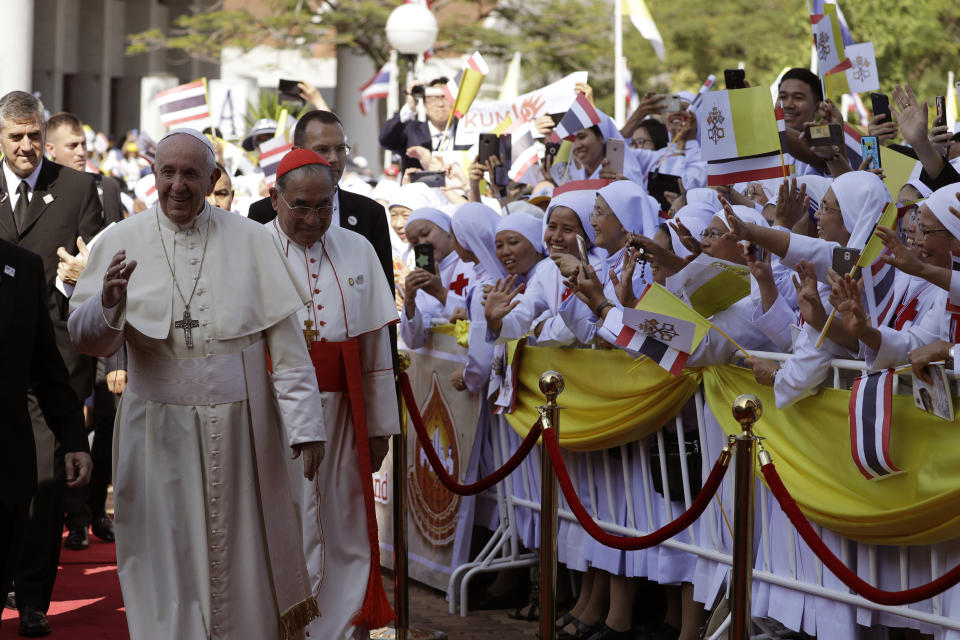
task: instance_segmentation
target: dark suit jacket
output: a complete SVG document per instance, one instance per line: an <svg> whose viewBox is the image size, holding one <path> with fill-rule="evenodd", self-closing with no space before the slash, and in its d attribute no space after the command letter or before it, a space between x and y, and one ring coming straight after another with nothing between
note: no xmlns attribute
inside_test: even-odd
<svg viewBox="0 0 960 640"><path fill-rule="evenodd" d="M0 196L0 238L38 254L43 261L48 308L61 354L71 377L71 382L78 397L85 398L92 389L94 373L93 360L78 353L70 340L66 325L68 301L54 286L59 259L56 253L58 247L63 246L70 254L76 254L76 239L79 235L87 242L103 227L103 211L93 177L44 159L30 203L25 227L18 233L14 220L10 197ZM18 187L5 185L4 173L0 171L0 194L9 194Z"/></svg>
<svg viewBox="0 0 960 640"><path fill-rule="evenodd" d="M88 451L81 404L69 383L68 374L58 350L48 309L43 264L39 256L0 239L0 364L0 404L5 414L0 423L0 500L8 506L24 502L32 496L38 486L34 436L27 407L27 392L28 386L36 396L46 421L66 452Z"/></svg>
<svg viewBox="0 0 960 640"><path fill-rule="evenodd" d="M375 201L362 195L339 189L339 200L340 206L339 223L342 228L357 232L367 238L373 246L386 276L392 291L394 287L394 280L392 254L387 218L383 207ZM248 213L248 218L264 224L271 222L277 215L268 197L251 204Z"/></svg>
<svg viewBox="0 0 960 640"><path fill-rule="evenodd" d="M408 167L422 168L418 160L406 157L406 150L411 147L420 146L433 150L433 142L427 123L416 119L405 122L400 122L400 116L399 112L384 123L379 134L379 140L381 147L399 155L401 159L401 176ZM449 141L443 145L445 149L466 150L470 146L455 145L456 121L454 121L448 134Z"/></svg>
<svg viewBox="0 0 960 640"><path fill-rule="evenodd" d="M103 209L104 226L108 225L114 222L121 222L124 218L124 210L121 202L120 195L121 190L119 181L113 177L100 174L92 174L97 184L97 189Z"/></svg>

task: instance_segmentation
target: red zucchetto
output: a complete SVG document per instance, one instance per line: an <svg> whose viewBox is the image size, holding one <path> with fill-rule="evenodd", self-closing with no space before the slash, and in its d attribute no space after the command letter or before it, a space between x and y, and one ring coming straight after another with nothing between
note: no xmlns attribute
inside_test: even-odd
<svg viewBox="0 0 960 640"><path fill-rule="evenodd" d="M329 162L312 150L301 148L295 148L287 153L281 160L277 169L276 176L278 178L290 171L306 165L317 164L330 166Z"/></svg>

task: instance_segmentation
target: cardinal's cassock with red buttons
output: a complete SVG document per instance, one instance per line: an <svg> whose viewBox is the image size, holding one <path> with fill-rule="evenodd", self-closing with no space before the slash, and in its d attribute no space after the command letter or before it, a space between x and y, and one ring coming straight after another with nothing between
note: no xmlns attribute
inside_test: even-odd
<svg viewBox="0 0 960 640"><path fill-rule="evenodd" d="M305 248L286 236L275 219L268 227L277 235L294 272L311 293L311 303L299 312L301 325L305 327L322 397L327 436L326 454L315 482L305 480L295 464L290 466L290 483L303 489L294 493L302 513L304 551L321 615L307 629L312 639L368 638L367 629L386 625L394 616L382 587L368 443L362 440L393 435L400 430L388 326L399 321L394 299L372 246L362 235L332 225L320 240Z"/></svg>

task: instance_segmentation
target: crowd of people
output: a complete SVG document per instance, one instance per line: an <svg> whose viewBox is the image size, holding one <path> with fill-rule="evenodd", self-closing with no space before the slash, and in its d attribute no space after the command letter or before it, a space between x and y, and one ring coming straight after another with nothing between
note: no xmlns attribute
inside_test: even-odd
<svg viewBox="0 0 960 640"><path fill-rule="evenodd" d="M0 593L11 586L22 636L44 636L65 522L67 550L86 549L91 533L115 544L131 638L256 637L363 637L392 616L381 588L371 479L400 425L394 383L396 348L423 348L436 325L468 320L467 354L448 382L454 390L479 395L478 439L515 403L506 343L523 338L532 346L631 350L623 318L650 283L664 284L702 254L750 270L751 292L708 318L715 326L688 356L687 367L737 361L739 348L790 354L783 362L751 357L741 361L784 407L820 392L835 358L857 359L878 370L907 364L922 381L938 363L953 371L954 346L960 339L960 280L952 257L960 252L960 145L944 125L929 131L927 107L908 87L896 87L889 102L895 119L874 116L867 132L923 167L891 195L881 170L851 165L843 146L809 146L802 133L807 124L843 120L815 73L796 67L783 75L777 90L787 129L784 159L793 177L708 188L695 94L645 95L622 128L598 109L599 122L573 132L570 157L559 160L548 139L558 120L548 115L537 119L539 161L515 180L506 180L507 157L480 155L444 130L452 106L442 90L446 77L412 88L406 104L380 131L380 142L398 162L375 181L351 149L340 119L320 101L289 132L293 145L270 179L256 161L257 145L275 135L281 123L259 121L240 146L224 140L217 130L172 129L157 142L133 131L113 147L71 113L46 114L37 97L17 90L0 98L0 136L4 158L0 194L0 252L5 352L15 417L0 458L4 483L16 490L0 500ZM561 530L560 560L579 576L570 607L557 622L560 639L698 638L722 590L726 568L716 561L667 548L622 553L593 541L575 524ZM866 627L911 626L911 633L950 637L924 623L868 615L771 590L760 613L820 638L860 637ZM866 305L862 282L833 269L835 248L863 248L882 209L893 200L901 210L895 225L876 229L886 249L877 264L891 266L892 303L877 315ZM706 451L718 451L726 437L708 409ZM663 603L652 617L637 615L636 599L657 592ZM535 512L517 525L525 546L537 547ZM697 417L691 403L680 415L695 439ZM610 460L632 478L638 456ZM771 537L775 556L790 554L787 537ZM116 517L108 517L104 501L112 480ZM618 142L625 148L615 168L606 152ZM943 615L960 616L960 603L949 597ZM675 179L676 190L653 189L663 176ZM536 620L533 603L512 615ZM575 90L592 103L593 89L582 83Z"/></svg>

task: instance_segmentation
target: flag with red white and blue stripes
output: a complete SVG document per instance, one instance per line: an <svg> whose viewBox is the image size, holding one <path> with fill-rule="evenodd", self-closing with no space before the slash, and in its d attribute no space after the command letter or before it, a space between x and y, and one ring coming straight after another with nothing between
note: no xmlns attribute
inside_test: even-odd
<svg viewBox="0 0 960 640"><path fill-rule="evenodd" d="M892 407L892 385L895 374L892 369L872 372L854 379L849 406L849 415L851 446L851 452L854 462L860 471L867 479L874 480L883 479L902 472L893 462L890 452L890 438Z"/></svg>

